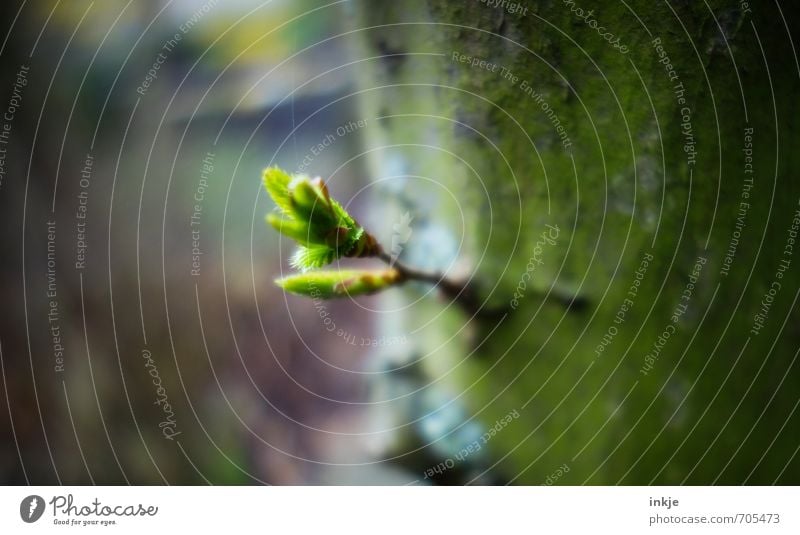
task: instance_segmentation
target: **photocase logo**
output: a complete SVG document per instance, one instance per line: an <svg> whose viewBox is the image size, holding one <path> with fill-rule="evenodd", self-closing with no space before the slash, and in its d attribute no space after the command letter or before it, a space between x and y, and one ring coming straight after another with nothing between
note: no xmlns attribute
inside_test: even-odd
<svg viewBox="0 0 800 535"><path fill-rule="evenodd" d="M37 521L42 515L45 509L45 500L40 496L34 494L23 499L20 505L20 515L23 521L27 523L32 523Z"/></svg>
<svg viewBox="0 0 800 535"><path fill-rule="evenodd" d="M399 222L393 225L393 234L391 240L391 255L390 266L394 264L403 250L404 246L410 238L413 231L410 224L413 219L409 212L405 212L401 217Z"/></svg>

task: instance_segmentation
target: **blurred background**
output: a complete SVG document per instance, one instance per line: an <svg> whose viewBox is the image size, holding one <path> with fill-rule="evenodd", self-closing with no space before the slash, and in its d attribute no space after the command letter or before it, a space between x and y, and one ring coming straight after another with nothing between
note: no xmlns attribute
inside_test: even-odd
<svg viewBox="0 0 800 535"><path fill-rule="evenodd" d="M337 198L352 199L350 210L360 218L366 197L364 171L356 155L362 134L353 102L355 73L343 60L351 43L342 34L347 16L344 8L297 0L253 1L176 0L169 2L2 2L4 104L12 98L17 72L29 68L12 125L0 198L5 224L2 252L2 294L7 301L0 332L6 409L0 418L3 433L0 478L4 483L343 483L399 481L396 470L374 460L383 429L371 423L369 382L376 339L369 297L357 306L332 301L319 310L308 301L285 296L271 281L287 268L292 246L264 225L263 217L273 207L260 188L261 170L270 164L325 177ZM321 328L326 317L336 323L334 332Z"/></svg>

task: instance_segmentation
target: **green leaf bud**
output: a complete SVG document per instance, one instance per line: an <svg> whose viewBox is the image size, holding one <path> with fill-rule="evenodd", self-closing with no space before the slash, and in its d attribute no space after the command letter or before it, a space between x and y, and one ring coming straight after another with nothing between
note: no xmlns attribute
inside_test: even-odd
<svg viewBox="0 0 800 535"><path fill-rule="evenodd" d="M278 286L291 293L299 295L322 299L328 299L346 296L352 297L374 293L388 288L402 282L402 275L395 268L385 270L354 270L332 271L319 271L290 276L275 281Z"/></svg>

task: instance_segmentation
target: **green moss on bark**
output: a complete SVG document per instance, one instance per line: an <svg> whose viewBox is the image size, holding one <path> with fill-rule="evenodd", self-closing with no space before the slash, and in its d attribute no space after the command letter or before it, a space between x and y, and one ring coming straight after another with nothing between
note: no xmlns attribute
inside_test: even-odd
<svg viewBox="0 0 800 535"><path fill-rule="evenodd" d="M364 55L414 53L401 59L369 61L362 81L369 89L362 99L365 117L393 115L372 138L373 147L396 146L376 151L372 163L376 177L395 172L434 178L444 191L455 192L462 210L426 212L429 227L446 229L491 307L509 304L547 224L562 229L555 245L546 245L518 308L497 327L494 319L473 320L459 333L465 318L452 306L416 338L428 378L459 395L479 421L489 426L511 410L524 408L523 417L490 441L495 471L522 483L538 483L565 461L572 468L563 483L739 483L757 463L766 446L758 437L742 440L756 423L759 437L777 432L796 400L783 389L769 405L774 418L758 418L784 373L796 385L800 376L791 363L798 343L797 314L790 310L799 280L800 260L788 274L762 334L753 336L737 362L763 295L773 278L800 191L790 171L797 168L797 127L786 122L796 111L797 74L793 64L767 70L753 27L772 63L785 55L788 41L777 12L742 13L737 2L651 4L637 8L638 19L621 5L594 13L631 51L622 55L560 2L531 2L527 16L512 16L478 2L410 1L376 9L366 2L359 7L361 26L390 25L363 32ZM727 276L720 274L742 198L744 127L754 128L757 180L732 269ZM649 376L640 373L646 355L668 323L699 257L707 258L686 311ZM754 470L750 483L772 483L797 446L783 435ZM623 325L612 323L647 252L654 257ZM535 290L583 295L593 305L580 314L536 297ZM680 104L652 43L659 36L685 90L686 104ZM698 154L696 165L688 166L680 108L689 107ZM453 52L486 60L510 71L519 81L513 83L500 74L452 60ZM411 330L440 313L441 302L425 302L406 318ZM612 325L619 329L610 346L597 358L595 349ZM567 151L544 105L555 113L572 145ZM799 467L796 459L778 481L795 481ZM745 122L742 96L731 53L745 89L749 122ZM409 195L423 213L431 203L411 189ZM540 100L520 87L524 79ZM760 369L761 375L752 390L747 388ZM775 174L776 143L781 157ZM775 137L777 115L782 138Z"/></svg>

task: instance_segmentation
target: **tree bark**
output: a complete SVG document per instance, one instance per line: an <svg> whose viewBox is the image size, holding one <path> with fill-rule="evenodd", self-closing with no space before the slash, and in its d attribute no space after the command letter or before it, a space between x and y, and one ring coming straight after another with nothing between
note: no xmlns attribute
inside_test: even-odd
<svg viewBox="0 0 800 535"><path fill-rule="evenodd" d="M387 237L401 214L410 212L413 232L400 257L407 263L468 277L486 309L500 313L474 316L451 299L420 298L429 288L387 296L388 304L410 306L385 325L386 335L407 332L412 343L401 350L415 380L394 451L422 480L430 462L454 461L430 479L457 483L492 482L535 484L553 482L572 484L750 484L796 483L800 465L798 457L798 315L796 311L800 258L790 243L799 200L797 115L798 65L789 35L796 32L796 18L773 5L747 9L735 1L618 3L579 12L580 2L530 1L516 13L478 1L405 0L391 3L355 2L363 63L360 91L364 118L376 118L367 149L377 190L375 203ZM437 432L423 425L435 416L449 422ZM453 456L473 442L481 447L458 460ZM564 307L563 297L584 300L585 306ZM755 316L772 300L762 321Z"/></svg>

